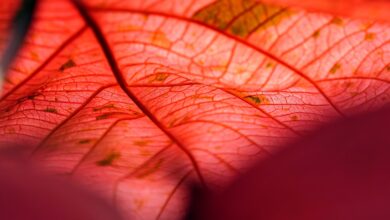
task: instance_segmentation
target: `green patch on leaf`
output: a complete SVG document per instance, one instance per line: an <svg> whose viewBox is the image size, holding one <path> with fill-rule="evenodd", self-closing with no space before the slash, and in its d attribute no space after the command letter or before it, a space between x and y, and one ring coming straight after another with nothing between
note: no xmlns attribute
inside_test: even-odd
<svg viewBox="0 0 390 220"><path fill-rule="evenodd" d="M219 29L240 37L245 37L257 30L264 29L270 26L276 25L286 18L290 17L291 13L292 12L278 7L266 5L254 0L219 0L202 9L193 15L193 19L202 22Z"/></svg>
<svg viewBox="0 0 390 220"><path fill-rule="evenodd" d="M243 27L245 26L235 25L230 28L230 32L234 35L242 37L245 37L247 34L247 32L245 28Z"/></svg>
<svg viewBox="0 0 390 220"><path fill-rule="evenodd" d="M261 103L261 99L257 96L255 96L249 95L251 96L247 96L244 98L256 104L260 104Z"/></svg>
<svg viewBox="0 0 390 220"><path fill-rule="evenodd" d="M249 95L244 97L244 99L245 99L250 102L256 105L263 104L269 104L270 101L269 100L265 95L260 94L258 95Z"/></svg>

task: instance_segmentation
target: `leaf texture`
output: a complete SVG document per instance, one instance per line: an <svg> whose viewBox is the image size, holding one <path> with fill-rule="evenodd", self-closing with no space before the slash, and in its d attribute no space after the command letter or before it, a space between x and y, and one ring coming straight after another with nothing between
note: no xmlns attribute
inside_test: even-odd
<svg viewBox="0 0 390 220"><path fill-rule="evenodd" d="M188 197L186 183L195 182L212 189L223 187L253 162L272 155L283 144L300 136L328 121L379 108L390 101L390 26L386 23L340 17L300 9L271 6L252 0L234 1L221 0L215 1L84 1L83 5L63 0L39 1L35 22L22 50L9 71L0 103L0 144L5 145L20 145L45 167L54 172L71 176L104 195L128 215L136 219L175 219L183 215Z"/></svg>
<svg viewBox="0 0 390 220"><path fill-rule="evenodd" d="M363 18L376 19L389 22L390 20L387 12L390 10L390 1L386 0L326 0L310 1L288 0L266 0L262 2L273 4L283 5L288 6L297 6L304 7L309 10L314 11L319 11L331 13L348 16Z"/></svg>

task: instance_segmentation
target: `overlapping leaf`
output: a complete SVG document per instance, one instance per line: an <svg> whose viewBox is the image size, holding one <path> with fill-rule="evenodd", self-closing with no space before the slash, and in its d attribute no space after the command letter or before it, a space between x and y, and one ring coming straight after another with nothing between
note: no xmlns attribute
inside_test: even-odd
<svg viewBox="0 0 390 220"><path fill-rule="evenodd" d="M23 145L32 156L50 170L72 176L105 195L126 213L140 219L176 218L182 214L187 198L185 183L193 180L206 187L217 188L224 185L254 161L270 155L281 145L330 120L381 107L389 102L390 61L390 30L387 24L338 17L295 9L270 6L253 1L198 1L194 2L156 1L87 1L80 12L72 1L40 1L36 21L23 49L9 72L4 94L0 103L0 143Z"/></svg>

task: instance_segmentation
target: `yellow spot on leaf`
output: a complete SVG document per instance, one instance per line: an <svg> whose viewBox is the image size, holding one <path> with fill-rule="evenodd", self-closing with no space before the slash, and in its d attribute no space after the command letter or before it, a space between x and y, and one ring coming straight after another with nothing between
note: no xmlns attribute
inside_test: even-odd
<svg viewBox="0 0 390 220"><path fill-rule="evenodd" d="M193 44L191 43L187 43L186 42L185 47L190 50L194 50L195 48Z"/></svg>
<svg viewBox="0 0 390 220"><path fill-rule="evenodd" d="M151 79L148 81L152 82L156 81L158 82L162 82L166 80L169 76L169 74L167 73L158 73L156 74L151 76Z"/></svg>
<svg viewBox="0 0 390 220"><path fill-rule="evenodd" d="M264 67L268 69L274 67L275 67L276 64L273 62L267 62L266 66Z"/></svg>
<svg viewBox="0 0 390 220"><path fill-rule="evenodd" d="M166 34L160 31L156 31L151 37L151 42L153 45L167 49L169 49L171 46L171 42L166 36Z"/></svg>
<svg viewBox="0 0 390 220"><path fill-rule="evenodd" d="M374 39L375 39L376 36L375 33L366 33L365 38L365 40L370 41Z"/></svg>
<svg viewBox="0 0 390 220"><path fill-rule="evenodd" d="M318 38L320 34L320 32L321 31L317 30L312 34L313 38Z"/></svg>
<svg viewBox="0 0 390 220"><path fill-rule="evenodd" d="M106 157L101 160L100 160L95 163L99 166L108 166L112 165L114 161L120 157L120 153L116 152L112 152L107 155L106 156Z"/></svg>
<svg viewBox="0 0 390 220"><path fill-rule="evenodd" d="M211 69L215 71L225 71L226 70L226 66L212 66Z"/></svg>
<svg viewBox="0 0 390 220"><path fill-rule="evenodd" d="M345 23L344 22L341 18L337 17L334 17L331 21L331 23L336 25L341 26Z"/></svg>
<svg viewBox="0 0 390 220"><path fill-rule="evenodd" d="M197 63L202 66L206 63L205 62L204 60L198 60Z"/></svg>
<svg viewBox="0 0 390 220"><path fill-rule="evenodd" d="M250 95L245 97L243 97L247 100L252 103L257 105L262 104L269 104L269 102L268 98L264 95Z"/></svg>
<svg viewBox="0 0 390 220"><path fill-rule="evenodd" d="M235 73L237 74L241 74L245 72L246 72L246 68L242 67L243 66L238 66L236 69Z"/></svg>
<svg viewBox="0 0 390 220"><path fill-rule="evenodd" d="M120 32L126 32L137 31L141 30L141 27L132 25L124 24L120 24L117 29Z"/></svg>
<svg viewBox="0 0 390 220"><path fill-rule="evenodd" d="M335 63L329 71L329 73L334 74L341 68L341 64L337 63L336 64Z"/></svg>
<svg viewBox="0 0 390 220"><path fill-rule="evenodd" d="M212 101L213 99L213 97L211 96L204 95L198 94L196 94L192 96L192 98L198 100L199 99L203 99ZM188 119L188 118L189 117L185 118Z"/></svg>
<svg viewBox="0 0 390 220"><path fill-rule="evenodd" d="M256 104L260 104L261 102L260 98L256 96L247 96L244 98Z"/></svg>

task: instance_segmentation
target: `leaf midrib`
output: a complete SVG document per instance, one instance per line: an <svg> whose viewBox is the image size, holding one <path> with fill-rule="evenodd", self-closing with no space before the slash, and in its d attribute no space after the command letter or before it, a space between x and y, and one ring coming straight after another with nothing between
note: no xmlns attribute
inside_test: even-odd
<svg viewBox="0 0 390 220"><path fill-rule="evenodd" d="M156 126L168 137L181 149L189 159L201 183L205 187L207 187L206 183L202 174L201 173L199 166L195 158L189 150L171 133L168 130L143 104L133 93L128 87L126 82L117 63L109 45L102 32L99 27L95 21L89 14L89 13L81 2L77 1L73 1L74 4L87 25L91 28L107 60L117 82L121 88L126 94L136 105Z"/></svg>

